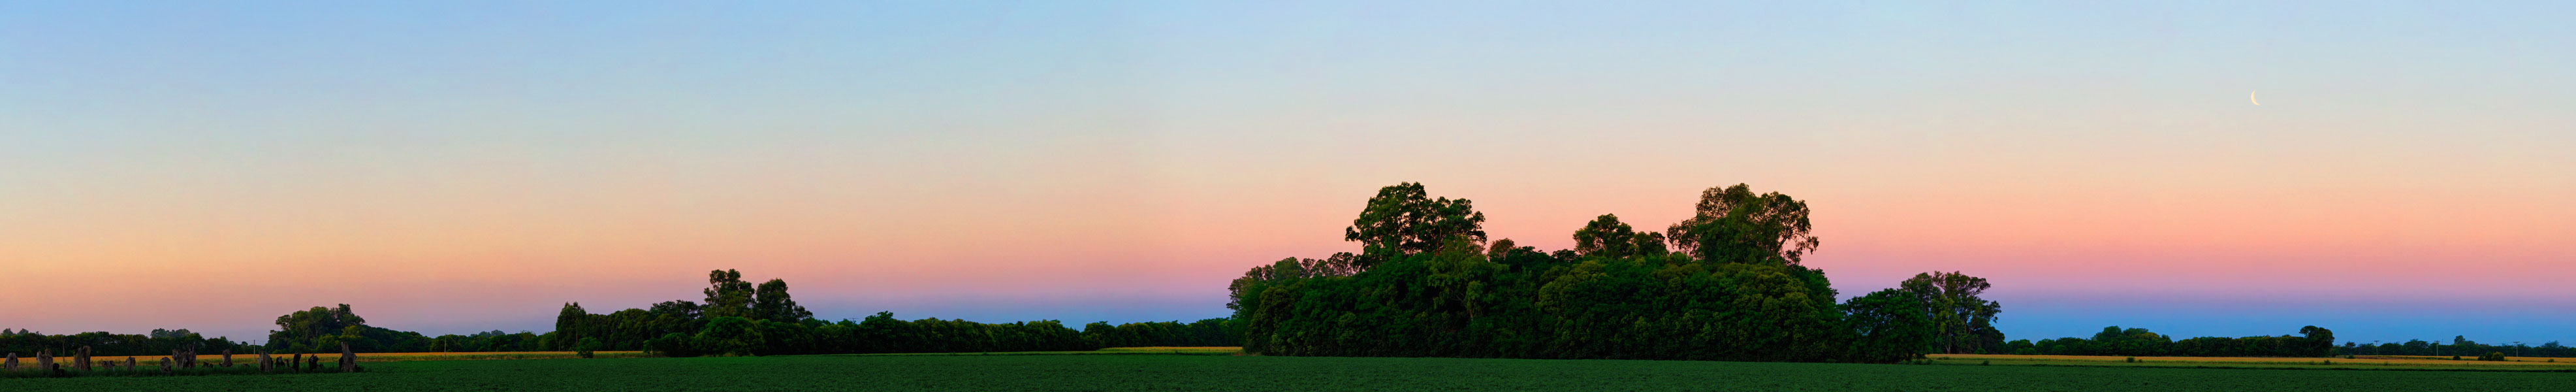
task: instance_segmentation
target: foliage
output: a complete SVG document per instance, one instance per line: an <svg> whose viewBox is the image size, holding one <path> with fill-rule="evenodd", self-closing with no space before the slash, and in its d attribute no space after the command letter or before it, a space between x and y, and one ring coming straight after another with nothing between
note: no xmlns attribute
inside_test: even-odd
<svg viewBox="0 0 2576 392"><path fill-rule="evenodd" d="M1820 246L1820 239L1811 235L1812 225L1804 202L1776 192L1755 195L1745 183L1727 187L1713 187L1704 191L1694 210L1694 215L1669 227L1665 235L1678 250L1709 260L1744 262L1777 259L1789 264L1799 264L1804 254L1811 253Z"/></svg>
<svg viewBox="0 0 2576 392"><path fill-rule="evenodd" d="M26 361L40 350L48 350L64 358L82 346L91 347L93 356L169 355L171 349L194 348L202 352L217 353L227 350L238 352L251 352L255 346L221 337L209 338L183 329L175 331L157 330L148 335L118 334L107 332L88 332L64 335L48 335L32 331L12 330L0 334L0 352L17 353Z"/></svg>
<svg viewBox="0 0 2576 392"><path fill-rule="evenodd" d="M787 286L783 279L772 279L757 286L751 304L750 315L755 318L773 321L794 322L812 318L813 314L805 308L796 304L792 299Z"/></svg>
<svg viewBox="0 0 2576 392"><path fill-rule="evenodd" d="M710 319L704 328L691 339L699 351L715 355L752 355L755 350L765 346L766 338L753 320L740 317L724 316Z"/></svg>
<svg viewBox="0 0 2576 392"><path fill-rule="evenodd" d="M1575 252L1579 255L1614 258L1632 256L1645 256L1658 255L1669 252L1664 234L1651 232L1636 233L1631 226L1622 222L1613 214L1604 214L1587 223L1585 227L1575 232L1573 236L1576 242Z"/></svg>
<svg viewBox="0 0 2576 392"><path fill-rule="evenodd" d="M2483 352L2504 352L2514 356L2543 357L2576 357L2576 347L2567 346L2553 340L2538 346L2531 346L2517 342L2511 345L2496 345L2482 344L2460 336L2455 336L2449 344L2419 340L2370 345L2347 342L2338 349L2345 354L2430 356Z"/></svg>
<svg viewBox="0 0 2576 392"><path fill-rule="evenodd" d="M1956 354L1965 353L1989 353L1997 351L2002 343L2001 334L1992 325L2000 309L1999 303L1982 299L1978 296L1992 286L1985 279L1954 272L1934 272L1919 274L1900 283L1900 288L1923 300L1925 311L1936 331L1935 342L1936 352Z"/></svg>
<svg viewBox="0 0 2576 392"><path fill-rule="evenodd" d="M1611 215L1604 215L1575 232L1576 250L1545 253L1503 239L1485 247L1483 235L1452 234L1444 239L1403 236L1404 252L1386 252L1374 241L1353 274L1294 273L1306 265L1286 260L1254 268L1228 286L1236 320L1245 320L1245 350L1268 355L1309 356L1434 356L1520 358L1615 358L1785 361L1880 360L1918 352L1923 347L1907 343L1921 326L1899 312L1884 315L1868 328L1878 339L1868 351L1851 347L1863 327L1845 324L1845 312L1823 272L1796 264L1789 258L1813 250L1803 202L1776 193L1742 199L1704 200L1701 223L1675 232L1699 238L1698 254L1664 252L1660 236L1640 235ZM1428 200L1417 183L1405 183L1383 189L1358 222L1393 222L1390 205L1412 205L1388 200ZM1440 198L1436 202L1467 206L1467 200ZM1442 245L1425 251L1419 244L1435 240Z"/></svg>
<svg viewBox="0 0 2576 392"><path fill-rule="evenodd" d="M701 291L704 295L704 315L709 318L722 317L752 317L751 304L754 300L755 286L743 280L738 270L711 270L709 279L710 287Z"/></svg>
<svg viewBox="0 0 2576 392"><path fill-rule="evenodd" d="M307 310L297 311L278 317L274 323L281 329L271 332L269 347L296 352L319 352L326 350L336 351L337 343L341 341L360 340L365 329L351 329L364 326L366 320L354 314L349 304L340 304L335 308L317 306Z"/></svg>
<svg viewBox="0 0 2576 392"><path fill-rule="evenodd" d="M1363 270L1390 256L1426 254L1437 250L1451 238L1465 238L1480 244L1487 238L1482 226L1485 216L1473 210L1472 203L1465 199L1429 198L1422 184L1408 182L1382 188L1367 204L1360 216L1345 231L1345 240L1362 242L1364 257L1356 265Z"/></svg>
<svg viewBox="0 0 2576 392"><path fill-rule="evenodd" d="M1846 313L1845 319L1855 339L1851 344L1852 353L1847 356L1858 362L1893 363L1912 358L1927 351L1934 341L1932 322L1926 317L1924 301L1912 292L1895 289L1886 289L1846 301L1843 307Z"/></svg>
<svg viewBox="0 0 2576 392"><path fill-rule="evenodd" d="M1241 298L1245 298L1248 290L1270 281L1331 276L1348 276L1357 272L1359 268L1356 263L1357 256L1347 252L1341 252L1324 259L1303 259L1292 257L1283 259L1268 265L1255 267L1246 273L1244 277L1233 280L1229 285L1230 300L1226 307L1239 313L1243 312ZM1510 244L1509 239L1497 241L1497 244Z"/></svg>
<svg viewBox="0 0 2576 392"><path fill-rule="evenodd" d="M654 304L650 309L629 309L608 314L564 314L560 318L579 318L586 321L558 325L578 326L581 330L560 330L550 335L577 336L584 342L597 338L599 350L638 350L671 357L711 355L740 356L812 354L1037 351L1083 351L1120 346L1240 346L1240 327L1230 319L1208 319L1186 324L1175 321L1119 324L1095 323L1077 331L1056 320L1007 323L983 323L961 320L925 319L905 322L884 311L859 321L826 322L812 318L810 312L794 304L782 279L754 286L742 316L719 316L732 311L717 311L689 301L672 301ZM737 270L712 271L708 294L717 301L733 301L744 285ZM1308 265L1287 267L1299 271L1320 271L1343 267L1313 265L1317 262L1308 260ZM1332 265L1347 266L1348 255L1341 255ZM558 339L567 350L573 340Z"/></svg>
<svg viewBox="0 0 2576 392"><path fill-rule="evenodd" d="M2309 325L2300 329L2302 335L2260 336L2238 338L2204 337L2177 340L2140 328L2123 328L2112 325L2088 339L2068 338L2035 341L2019 340L2007 343L2008 351L2052 355L2109 355L2219 357L2329 357L2335 354L2332 331Z"/></svg>
<svg viewBox="0 0 2576 392"><path fill-rule="evenodd" d="M673 357L690 357L702 355L693 343L689 334L673 332L647 341L644 345L644 352L651 354L655 354Z"/></svg>

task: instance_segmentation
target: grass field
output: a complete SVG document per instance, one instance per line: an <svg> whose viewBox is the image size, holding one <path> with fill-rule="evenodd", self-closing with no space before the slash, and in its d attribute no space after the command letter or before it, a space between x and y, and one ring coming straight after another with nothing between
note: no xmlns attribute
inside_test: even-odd
<svg viewBox="0 0 2576 392"><path fill-rule="evenodd" d="M972 352L950 353L894 353L872 354L852 354L867 356L963 356L986 355L1242 355L1241 347L1116 347L1090 351L1036 351L1014 352Z"/></svg>
<svg viewBox="0 0 2576 392"><path fill-rule="evenodd" d="M2136 367L1890 365L1676 361L1274 357L1218 355L962 355L958 356L826 356L495 361L420 361L371 364L367 373L242 376L120 377L0 380L0 389L12 392L53 391L152 390L229 391L262 390L477 391L801 391L824 390L953 391L1253 391L1606 390L1639 391L2134 391L2237 390L2332 391L2367 390L2563 390L2576 381L2576 373L2221 369Z"/></svg>
<svg viewBox="0 0 2576 392"><path fill-rule="evenodd" d="M1981 364L2004 365L2061 365L2094 366L2288 368L2388 370L2484 370L2507 371L2576 371L2576 362L2565 358L2510 357L2507 361L2451 360L2447 357L2361 356L2351 359L2340 357L2320 358L2248 357L2134 357L2110 356L1940 354L1929 356L1940 364L1969 365ZM2137 362L2128 362L2133 357Z"/></svg>

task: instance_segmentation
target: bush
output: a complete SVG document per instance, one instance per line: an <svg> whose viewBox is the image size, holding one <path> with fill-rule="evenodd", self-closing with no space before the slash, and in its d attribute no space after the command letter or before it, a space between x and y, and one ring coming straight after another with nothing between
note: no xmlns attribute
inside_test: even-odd
<svg viewBox="0 0 2576 392"><path fill-rule="evenodd" d="M654 354L669 357L692 357L701 355L700 351L696 349L689 335L678 333L669 333L657 338L651 339L644 343L644 351L649 354Z"/></svg>
<svg viewBox="0 0 2576 392"><path fill-rule="evenodd" d="M2490 352L2490 353L2480 356L2478 360L2485 361L2505 361L2506 359L2504 354L2500 352Z"/></svg>
<svg viewBox="0 0 2576 392"><path fill-rule="evenodd" d="M604 345L597 338L582 338L575 344L575 350L578 357L583 358L594 358L594 351Z"/></svg>
<svg viewBox="0 0 2576 392"><path fill-rule="evenodd" d="M755 351L764 346L765 338L752 320L740 317L717 317L710 320L704 328L692 340L703 354L718 355L745 356L756 355Z"/></svg>

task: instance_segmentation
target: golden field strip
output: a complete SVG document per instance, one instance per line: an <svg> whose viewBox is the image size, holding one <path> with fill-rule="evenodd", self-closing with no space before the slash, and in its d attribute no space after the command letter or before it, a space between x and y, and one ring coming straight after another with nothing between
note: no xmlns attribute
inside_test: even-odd
<svg viewBox="0 0 2576 392"><path fill-rule="evenodd" d="M1931 354L1930 359L1942 364L2138 366L2197 367L2289 367L2366 369L2411 368L2485 369L2494 370L2576 370L2576 358L2507 357L2507 361L2452 360L2446 357L2402 356L2359 356L2349 359L2342 357L2318 358L2268 357L2137 357L2113 356L1955 354ZM2137 362L2128 362L2134 357Z"/></svg>
<svg viewBox="0 0 2576 392"><path fill-rule="evenodd" d="M413 353L358 353L358 362L385 362L439 360L489 360L578 358L576 352L565 351L561 352L435 352ZM641 351L596 351L593 356L600 358L644 357ZM199 364L220 364L223 359L223 355L199 353L198 358ZM233 360L238 364L254 363L257 354L234 353ZM130 356L141 364L152 364L168 356ZM111 361L124 362L129 356L94 356L93 361L104 362ZM319 355L327 361L336 361L339 353L307 354L311 356ZM71 356L56 356L57 363L69 363ZM295 354L273 355L273 357L294 358ZM21 362L29 361L33 357L22 354Z"/></svg>

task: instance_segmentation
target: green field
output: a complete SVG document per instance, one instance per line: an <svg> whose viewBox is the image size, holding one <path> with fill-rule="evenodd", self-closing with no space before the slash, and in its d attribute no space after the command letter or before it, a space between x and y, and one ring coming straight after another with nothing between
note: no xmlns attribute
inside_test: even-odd
<svg viewBox="0 0 2576 392"><path fill-rule="evenodd" d="M193 391L309 390L434 391L810 391L814 390L963 391L1082 391L1601 390L1668 391L1742 390L1751 391L2136 391L2217 390L2347 391L2352 390L2563 390L2576 381L2576 373L2148 368L1948 365L1888 365L1674 361L1454 359L1446 358L1327 358L1200 355L963 355L955 356L832 356L442 361L370 363L368 373L251 376L117 377L0 380L0 391L188 390Z"/></svg>

